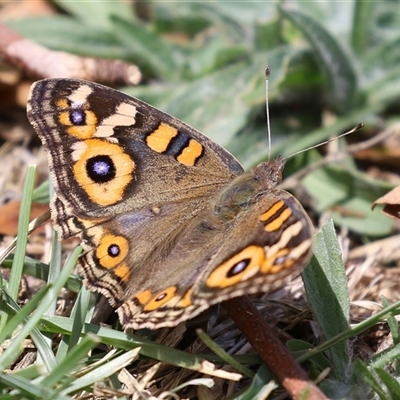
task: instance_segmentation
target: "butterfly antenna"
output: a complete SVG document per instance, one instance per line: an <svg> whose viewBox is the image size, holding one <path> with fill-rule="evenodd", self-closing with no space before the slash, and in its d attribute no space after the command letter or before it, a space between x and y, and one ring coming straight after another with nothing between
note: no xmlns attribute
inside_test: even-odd
<svg viewBox="0 0 400 400"><path fill-rule="evenodd" d="M329 143L336 140L355 132L362 128L365 124L360 123L355 126L355 127L348 131L340 135L325 141L309 147L305 149L301 150L283 158L281 159L284 161L297 155L306 152L310 150L321 146Z"/></svg>
<svg viewBox="0 0 400 400"><path fill-rule="evenodd" d="M266 94L265 92L266 98L266 118L267 124L268 144L268 161L270 161L271 157L272 148L271 139L270 120L269 115L269 107L268 96L269 84L270 68L268 65L265 70L265 88Z"/></svg>

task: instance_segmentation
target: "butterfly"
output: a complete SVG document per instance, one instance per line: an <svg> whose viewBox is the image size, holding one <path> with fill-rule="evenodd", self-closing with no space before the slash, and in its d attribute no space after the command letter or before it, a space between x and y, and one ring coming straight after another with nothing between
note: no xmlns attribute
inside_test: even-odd
<svg viewBox="0 0 400 400"><path fill-rule="evenodd" d="M229 152L196 130L177 119L137 99L110 88L95 83L71 79L45 79L32 84L26 113L47 151L51 178L54 183L55 195L51 202L51 213L54 226L62 239L79 235L85 252L80 259L80 271L88 288L103 294L117 311L122 325L136 329L170 327L195 316L215 303L246 294L271 291L285 284L309 262L312 250L312 225L303 207L289 192L275 188L281 180L285 160L280 159L264 162L247 172Z"/></svg>

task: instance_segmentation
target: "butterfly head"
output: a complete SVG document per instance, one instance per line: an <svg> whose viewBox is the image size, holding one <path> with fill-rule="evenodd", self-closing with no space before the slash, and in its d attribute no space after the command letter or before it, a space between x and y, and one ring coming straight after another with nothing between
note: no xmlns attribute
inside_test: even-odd
<svg viewBox="0 0 400 400"><path fill-rule="evenodd" d="M257 182L260 189L259 190L263 192L270 190L277 186L282 180L282 175L287 159L278 158L271 161L262 162L253 169L252 173L256 182Z"/></svg>

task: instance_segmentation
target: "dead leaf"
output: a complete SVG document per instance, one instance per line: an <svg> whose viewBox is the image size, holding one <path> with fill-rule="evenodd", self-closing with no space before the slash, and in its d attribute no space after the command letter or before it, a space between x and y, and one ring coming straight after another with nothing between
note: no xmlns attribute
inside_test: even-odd
<svg viewBox="0 0 400 400"><path fill-rule="evenodd" d="M372 206L372 210L378 204L383 204L385 205L382 212L396 219L400 219L400 185L389 192L385 195L375 201Z"/></svg>
<svg viewBox="0 0 400 400"><path fill-rule="evenodd" d="M17 235L18 231L18 222L20 206L20 201L10 201L0 207L0 234L13 236ZM48 204L41 204L34 203L32 206L30 216L30 220L34 219L48 210L49 208Z"/></svg>

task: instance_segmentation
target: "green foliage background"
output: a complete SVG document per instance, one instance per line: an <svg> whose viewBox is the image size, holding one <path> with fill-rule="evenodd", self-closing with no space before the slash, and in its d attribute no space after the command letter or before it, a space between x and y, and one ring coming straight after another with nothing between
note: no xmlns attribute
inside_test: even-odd
<svg viewBox="0 0 400 400"><path fill-rule="evenodd" d="M9 21L8 25L27 37L50 48L83 55L125 60L139 65L144 73L144 82L137 88L120 88L185 121L227 148L248 168L269 157L265 113L264 68L270 66L269 99L274 155L288 155L341 133L361 122L365 124L364 133L373 134L397 122L400 96L400 9L398 1L365 2L361 1L333 2L234 2L226 1L202 2L137 2L135 7L129 2L77 2L54 0L61 13L50 17ZM399 398L398 369L391 376L384 367L398 358L395 346L385 353L385 364L373 358L366 365L357 360L352 367L347 345L338 345L334 335L342 335L342 341L356 333L348 329L348 293L343 287L346 277L336 270L341 252L326 253L335 246L334 230L330 227L319 240L308 283L310 291L318 282L312 282L325 269L324 260L331 258L335 265L329 284L336 279L333 303L339 303L342 315L339 328L322 307L314 311L326 337L337 345L330 350L331 364L322 357L312 360L316 369L333 368L331 379L325 380L325 390L334 398L366 398L368 390L355 383L361 379L372 389L368 395L386 399ZM328 213L338 226L345 226L365 240L387 235L394 231L393 222L370 208L373 201L388 191L392 186L359 170L350 156L346 161L320 169L308 175L301 184L312 199L311 205L316 213ZM76 391L93 384L97 379L114 373L95 370L96 374L73 384L64 376L71 374L87 352L88 347L98 345L90 334L85 342L80 341L73 356L68 351L75 346L82 331L92 331L83 322L77 327L68 320L47 317L41 320L42 330L70 334L56 360L49 349L41 353L49 370L59 362L65 369L58 368L43 380L38 369L29 371L42 386L38 387L35 380L27 381L26 374L12 378L8 375L0 375L0 385L4 392L10 387L23 392L27 398L67 398ZM134 341L118 332L101 330L97 333L103 342L125 349L142 346L141 354L195 370L200 361L169 349L160 349L145 341ZM262 367L240 398L254 398L270 379ZM319 152L314 150L292 158L287 167L288 174L320 158ZM3 340L29 313L20 314L7 297L8 315L21 316L3 334ZM326 292L322 286L310 300L317 309ZM88 314L89 301L82 293L76 307L87 307L78 314ZM11 363L13 357L9 354L0 363L4 368ZM390 316L394 337L399 335ZM377 322L378 318L363 325L363 329ZM338 204L346 214L332 209ZM326 113L333 123L326 124ZM95 360L84 359L88 365ZM118 365L126 363L124 358Z"/></svg>

